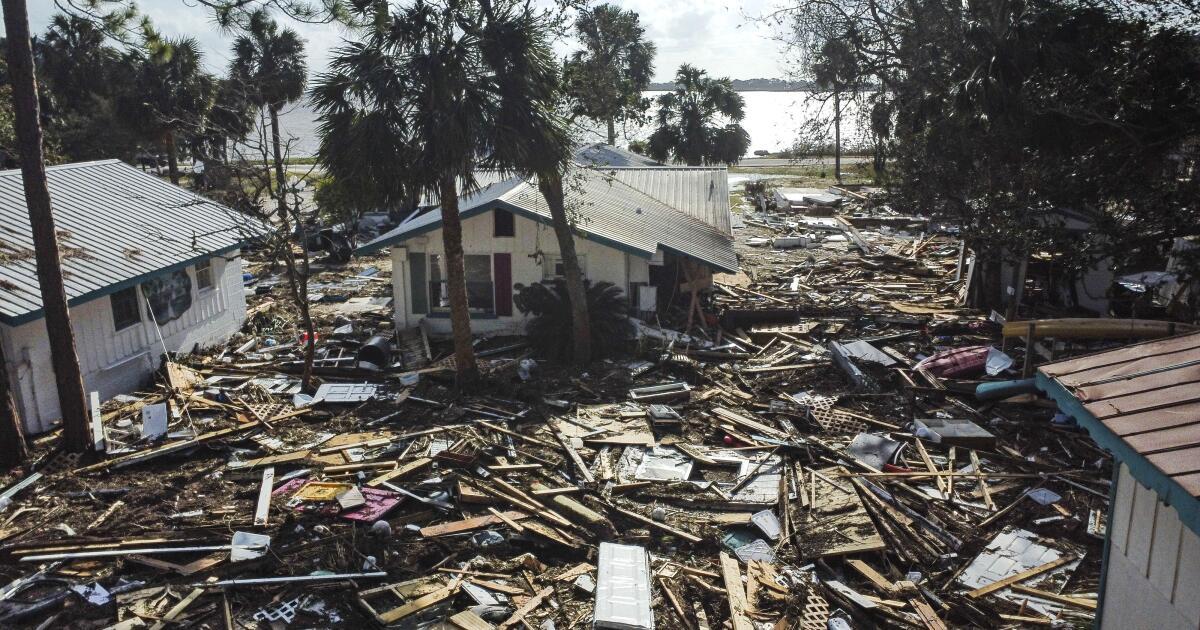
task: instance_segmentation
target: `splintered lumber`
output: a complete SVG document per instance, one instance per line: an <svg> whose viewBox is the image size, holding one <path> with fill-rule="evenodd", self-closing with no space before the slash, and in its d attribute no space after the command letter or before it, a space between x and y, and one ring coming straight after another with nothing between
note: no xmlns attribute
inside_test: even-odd
<svg viewBox="0 0 1200 630"><path fill-rule="evenodd" d="M666 580L660 576L658 579L661 590L666 594L668 601L683 625L690 630L694 625L691 620L691 618L687 615L676 594Z"/></svg>
<svg viewBox="0 0 1200 630"><path fill-rule="evenodd" d="M502 519L490 514L483 516L475 517L438 525L430 526L421 528L419 533L424 537L437 537L481 529L493 525L503 523ZM506 518L512 521L521 521L531 517L524 511L508 511L502 513Z"/></svg>
<svg viewBox="0 0 1200 630"><path fill-rule="evenodd" d="M461 630L494 630L495 626L487 622L470 610L466 610L456 614L449 618L450 623Z"/></svg>
<svg viewBox="0 0 1200 630"><path fill-rule="evenodd" d="M1082 608L1090 610L1096 610L1097 606L1097 600L1067 596L1056 593L1025 586L1020 584L1011 584L1007 587L1014 591L1063 604Z"/></svg>
<svg viewBox="0 0 1200 630"><path fill-rule="evenodd" d="M1136 319L1084 318L1063 318L1006 322L1001 330L1004 337L1025 337L1030 336L1034 339L1048 338L1071 339L1148 339L1195 331L1198 327L1187 324L1164 321Z"/></svg>
<svg viewBox="0 0 1200 630"><path fill-rule="evenodd" d="M576 471L583 480L588 483L594 483L595 479L588 467L583 461L578 452L570 445L570 439L565 436L561 433L555 433L556 438L563 448L575 466Z"/></svg>
<svg viewBox="0 0 1200 630"><path fill-rule="evenodd" d="M366 485L373 488L423 468L429 465L433 462L433 458L423 457L408 462L394 469L381 474L367 481Z"/></svg>
<svg viewBox="0 0 1200 630"><path fill-rule="evenodd" d="M1057 568L1074 560L1074 555L1064 555L1058 559L1013 575L976 589L967 594L972 598L978 598L1004 588Z"/></svg>
<svg viewBox="0 0 1200 630"><path fill-rule="evenodd" d="M555 445L536 438L512 431L506 428L480 419L477 423L492 430L526 442L543 446L547 448L553 449Z"/></svg>
<svg viewBox="0 0 1200 630"><path fill-rule="evenodd" d="M442 602L452 597L458 592L460 581L456 579L444 587L408 602L403 605L381 613L372 614L378 622L385 625L390 624ZM359 593L359 601L369 610L374 611L363 599L363 593ZM379 592L379 589L373 589L369 592Z"/></svg>
<svg viewBox="0 0 1200 630"><path fill-rule="evenodd" d="M515 521L506 517L505 515L494 508L489 506L487 509L491 514L502 521L506 525L515 532L519 533L525 531L524 527Z"/></svg>
<svg viewBox="0 0 1200 630"><path fill-rule="evenodd" d="M730 608L730 618L734 630L754 630L754 626L745 614L748 604L738 562L726 552L720 552L720 566Z"/></svg>
<svg viewBox="0 0 1200 630"><path fill-rule="evenodd" d="M909 604L913 607L925 627L929 630L947 630L947 626L937 615L933 608L923 601L915 598L909 600Z"/></svg>
<svg viewBox="0 0 1200 630"><path fill-rule="evenodd" d="M523 605L519 608L507 619L497 627L502 630L521 622L527 614L538 608L546 598L554 592L553 586L547 586L532 597Z"/></svg>
<svg viewBox="0 0 1200 630"><path fill-rule="evenodd" d="M988 509L995 512L997 508L991 495L986 479L983 474L978 456L975 450L969 450L970 461L977 477L979 488L985 504Z"/></svg>
<svg viewBox="0 0 1200 630"><path fill-rule="evenodd" d="M260 426L260 422L254 421L241 425L217 430L201 434L191 439L180 440L150 449L126 455L76 469L75 473L80 474L103 470L116 469L144 462L204 444L208 442L237 434Z"/></svg>
<svg viewBox="0 0 1200 630"><path fill-rule="evenodd" d="M884 593L892 593L897 590L897 586L878 572L864 561L856 559L849 559L845 562Z"/></svg>
<svg viewBox="0 0 1200 630"><path fill-rule="evenodd" d="M694 543L699 543L704 539L689 533L659 522L635 512L611 505L612 509L623 515L638 521L652 527L666 532Z"/></svg>
<svg viewBox="0 0 1200 630"><path fill-rule="evenodd" d="M862 502L859 493L835 485L828 480L838 472L839 468L832 467L812 471L811 503L809 507L810 518L796 525L797 540L823 541L821 548L810 550L815 557L844 555L884 549L886 545Z"/></svg>
<svg viewBox="0 0 1200 630"><path fill-rule="evenodd" d="M763 435L780 439L785 439L789 436L784 432L742 415L723 407L713 407L712 413L722 419L744 429L757 432Z"/></svg>
<svg viewBox="0 0 1200 630"><path fill-rule="evenodd" d="M193 590L159 619L154 625L150 626L150 630L161 630L178 617L198 598L206 592L203 587L193 588ZM209 578L208 582L215 582L217 578Z"/></svg>

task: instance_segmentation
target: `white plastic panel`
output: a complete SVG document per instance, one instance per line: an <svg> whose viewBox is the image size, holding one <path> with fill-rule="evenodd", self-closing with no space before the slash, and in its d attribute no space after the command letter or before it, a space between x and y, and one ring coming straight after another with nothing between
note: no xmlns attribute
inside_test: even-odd
<svg viewBox="0 0 1200 630"><path fill-rule="evenodd" d="M598 572L593 628L616 630L654 630L654 620L651 608L650 575L647 555L643 547L601 542L599 551Z"/></svg>

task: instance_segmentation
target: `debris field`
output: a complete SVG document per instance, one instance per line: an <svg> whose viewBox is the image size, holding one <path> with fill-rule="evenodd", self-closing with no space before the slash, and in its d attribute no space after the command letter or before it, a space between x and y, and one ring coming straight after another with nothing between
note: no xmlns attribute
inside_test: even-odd
<svg viewBox="0 0 1200 630"><path fill-rule="evenodd" d="M871 206L865 193L838 188L807 206L741 211L735 224L742 274L717 276L695 322L685 299L636 327L637 339L584 372L537 359L520 336L477 340L484 386L456 392L448 342L417 331L392 331L387 257L314 267L309 287L318 329L315 391L301 392L302 339L283 285L265 263L251 264L249 317L243 333L224 347L167 361L154 388L106 402L96 424L99 451L81 457L56 451L56 435L38 439L33 469L7 473L0 498L0 626L39 628L225 628L292 627L716 629L977 628L1090 625L1095 610L1112 466L1110 458L1031 386L1032 345L1006 334L1000 317L960 308L965 281L961 243L920 217L900 217ZM1115 345L1115 339L1052 344L1057 358Z"/></svg>

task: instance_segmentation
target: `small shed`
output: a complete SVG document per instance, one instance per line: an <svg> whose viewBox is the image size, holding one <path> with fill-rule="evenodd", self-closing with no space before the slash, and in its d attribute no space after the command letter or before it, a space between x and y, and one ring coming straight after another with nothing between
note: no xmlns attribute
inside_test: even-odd
<svg viewBox="0 0 1200 630"><path fill-rule="evenodd" d="M1200 361L1200 332L1131 345L1101 353L1045 365L1038 370L1037 384L1083 427L1099 445L1114 454L1114 475L1107 518L1097 628L1197 629L1200 625Z"/></svg>
<svg viewBox="0 0 1200 630"><path fill-rule="evenodd" d="M86 390L98 392L102 400L139 389L159 366L163 352L182 353L221 343L240 328L246 316L240 250L247 239L263 233L263 225L247 216L117 160L49 166L47 174L76 349ZM48 338L57 331L47 331L33 252L32 234L20 170L0 171L0 336L15 402L27 432L34 434L52 429L61 418Z"/></svg>
<svg viewBox="0 0 1200 630"><path fill-rule="evenodd" d="M682 280L694 273L700 286L718 272L736 273L738 262L732 239L727 172L724 168L690 167L615 167L581 168L570 174L565 203L574 222L575 246L584 277L591 282L608 282L620 288L629 299L631 311L653 311L660 295L669 300ZM483 172L476 177L481 189L459 198L471 330L477 333L523 333L529 317L514 308L514 287L561 278L562 261L549 210L535 180ZM396 329L405 330L422 325L437 335L451 331L440 211L432 205L424 208L394 229L357 248L361 255L391 247Z"/></svg>

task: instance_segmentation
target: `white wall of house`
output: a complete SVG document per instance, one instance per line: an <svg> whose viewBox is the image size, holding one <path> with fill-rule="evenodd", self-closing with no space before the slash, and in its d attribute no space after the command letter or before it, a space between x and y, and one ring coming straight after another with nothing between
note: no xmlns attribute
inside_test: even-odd
<svg viewBox="0 0 1200 630"><path fill-rule="evenodd" d="M1200 537L1182 523L1176 509L1163 503L1155 492L1139 483L1122 463L1118 476L1115 499L1108 525L1108 553L1101 620L1102 627L1107 629L1152 628L1159 630L1200 629Z"/></svg>
<svg viewBox="0 0 1200 630"><path fill-rule="evenodd" d="M77 352L87 391L98 391L102 401L122 393L132 392L143 386L160 363L164 343L168 351L186 353L198 345L202 348L221 343L241 328L246 316L246 305L243 291L240 251L211 259L212 286L202 289L198 286L195 267L185 270L191 279L191 306L179 316L161 327L161 342L147 311L145 300L140 301L141 322L116 331L112 306L112 296L106 295L72 307L71 314ZM12 327L0 325L0 331L17 405L29 433L40 433L52 429L61 418L44 318Z"/></svg>
<svg viewBox="0 0 1200 630"><path fill-rule="evenodd" d="M559 247L552 227L520 216L514 216L514 237L495 236L495 218L492 210L463 220L463 242L465 255L485 255L491 257L493 265L491 278L495 286L494 253L511 254L512 283L526 285L545 280L547 266L558 260ZM393 289L396 326L400 329L413 328L425 320L429 332L448 334L451 330L448 309L437 309L430 300L430 312L415 312L414 307L411 256L423 257L428 280L431 255L443 256L442 230L440 228L391 247ZM585 277L592 282L611 282L629 294L631 283L645 283L649 281L649 261L577 235L575 241ZM512 316L477 313L472 316L472 331L478 333L522 333L527 319L514 306ZM428 293L427 287L419 287L421 291Z"/></svg>

